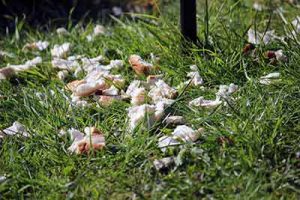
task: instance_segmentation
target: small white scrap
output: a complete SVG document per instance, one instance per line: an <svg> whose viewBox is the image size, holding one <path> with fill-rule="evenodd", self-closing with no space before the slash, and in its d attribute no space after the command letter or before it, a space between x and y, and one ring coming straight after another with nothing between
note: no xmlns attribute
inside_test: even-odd
<svg viewBox="0 0 300 200"><path fill-rule="evenodd" d="M94 31L93 32L94 36L96 36L100 35L105 34L105 27L101 25L97 24L99 25L97 25L94 27Z"/></svg>
<svg viewBox="0 0 300 200"><path fill-rule="evenodd" d="M204 82L198 71L198 69L196 65L192 65L191 67L190 65L191 72L188 73L187 76L188 77L192 79L189 81L188 82L192 81L191 82L191 84L195 86L199 86L203 84Z"/></svg>
<svg viewBox="0 0 300 200"><path fill-rule="evenodd" d="M7 179L6 176L0 176L0 183L2 183Z"/></svg>
<svg viewBox="0 0 300 200"><path fill-rule="evenodd" d="M70 49L70 43L64 43L61 45L54 45L53 49L51 49L51 54L53 57L60 58L66 58L68 53L69 53Z"/></svg>
<svg viewBox="0 0 300 200"><path fill-rule="evenodd" d="M31 50L37 50L42 51L48 48L49 44L49 42L47 41L36 41L38 42L28 43L22 48L26 50L26 49Z"/></svg>
<svg viewBox="0 0 300 200"><path fill-rule="evenodd" d="M70 61L80 60L84 58L82 55L73 55L71 56L70 56L66 59Z"/></svg>
<svg viewBox="0 0 300 200"><path fill-rule="evenodd" d="M89 42L93 41L93 37L92 34L90 34L86 36L87 41Z"/></svg>
<svg viewBox="0 0 300 200"><path fill-rule="evenodd" d="M154 64L149 63L141 58L141 56L137 55L131 55L128 60L132 68L138 76L139 75L147 75L152 71L156 68L152 65Z"/></svg>
<svg viewBox="0 0 300 200"><path fill-rule="evenodd" d="M57 74L57 77L62 81L64 81L69 74L70 73L66 70L61 70L63 71L59 71Z"/></svg>
<svg viewBox="0 0 300 200"><path fill-rule="evenodd" d="M23 125L17 121L15 121L12 126L7 128L2 131L4 134L5 135L9 136L20 135L23 137L29 137L30 134L27 131L24 125Z"/></svg>
<svg viewBox="0 0 300 200"><path fill-rule="evenodd" d="M292 21L292 25L294 26L296 33L300 33L300 16L297 16L295 20Z"/></svg>
<svg viewBox="0 0 300 200"><path fill-rule="evenodd" d="M205 129L201 128L197 130L192 129L192 128L185 125L178 125L174 131L173 131L172 135L177 138L185 142L194 142L198 139L200 135L204 130Z"/></svg>
<svg viewBox="0 0 300 200"><path fill-rule="evenodd" d="M5 136L5 135L1 130L0 133L0 143L1 141Z"/></svg>
<svg viewBox="0 0 300 200"><path fill-rule="evenodd" d="M8 64L8 67L12 68L15 72L19 72L31 69L33 67L34 67L39 64L42 63L42 58L38 56L39 57L35 57L34 59L26 61L25 64L17 65L12 65Z"/></svg>
<svg viewBox="0 0 300 200"><path fill-rule="evenodd" d="M200 128L197 130L192 129L192 128L185 125L180 125L176 127L176 128L170 136L161 136L163 137L159 138L158 147L161 148L162 151L165 151L166 147L179 145L180 144L183 142L195 142L200 136L204 131L204 129L202 128Z"/></svg>
<svg viewBox="0 0 300 200"><path fill-rule="evenodd" d="M69 134L72 141L78 139L83 138L84 134L78 130L73 128L72 128L67 131Z"/></svg>
<svg viewBox="0 0 300 200"><path fill-rule="evenodd" d="M173 88L166 83L162 80L158 80L155 84L157 88L160 88L162 96L169 99L174 99L177 95L177 90Z"/></svg>
<svg viewBox="0 0 300 200"><path fill-rule="evenodd" d="M83 140L84 136L85 135L81 132L75 129L72 128L68 130L69 133L72 141L73 141L72 145L67 149L72 152L76 152L78 151L79 153L79 150L77 150L78 142L82 140Z"/></svg>
<svg viewBox="0 0 300 200"><path fill-rule="evenodd" d="M112 9L113 14L116 16L118 16L118 17L123 15L123 11L121 7L114 6Z"/></svg>
<svg viewBox="0 0 300 200"><path fill-rule="evenodd" d="M100 25L96 25L94 28L93 33L88 35L86 38L87 38L88 42L90 42L94 40L94 38L100 35L101 35L105 34L105 30L104 26Z"/></svg>
<svg viewBox="0 0 300 200"><path fill-rule="evenodd" d="M151 61L154 63L158 63L160 61L160 57L156 56L154 53L150 53Z"/></svg>
<svg viewBox="0 0 300 200"><path fill-rule="evenodd" d="M254 10L259 11L263 11L265 8L265 6L257 2L254 2L253 7Z"/></svg>
<svg viewBox="0 0 300 200"><path fill-rule="evenodd" d="M104 75L104 78L110 81L111 83L119 88L124 88L125 84L125 79L121 76L123 75L117 74L118 75L107 74L109 75Z"/></svg>
<svg viewBox="0 0 300 200"><path fill-rule="evenodd" d="M96 150L102 150L105 145L105 139L103 133L97 129L93 127L85 128L85 130L89 132L89 133L85 135L79 131L74 129L71 132L70 130L71 135L71 139L73 139L73 143L72 144L68 149L70 152L78 154L89 153L89 152L91 149Z"/></svg>
<svg viewBox="0 0 300 200"><path fill-rule="evenodd" d="M158 102L154 105L156 106L154 116L155 121L157 121L161 120L165 113L165 111L166 107L172 104L173 103L172 99L171 102L169 101L162 100Z"/></svg>
<svg viewBox="0 0 300 200"><path fill-rule="evenodd" d="M95 69L89 72L84 79L86 80L86 82L92 83L98 81L100 78L101 80L107 75L109 75L109 71L105 70L104 70L101 68L95 68Z"/></svg>
<svg viewBox="0 0 300 200"><path fill-rule="evenodd" d="M182 144L177 140L175 139L171 136L163 136L159 138L158 141L158 147L163 151L167 150L166 149L166 147L175 146L180 145L178 144Z"/></svg>
<svg viewBox="0 0 300 200"><path fill-rule="evenodd" d="M161 74L159 75L149 75L147 78L147 82L148 86L155 86L155 83L163 78L163 75Z"/></svg>
<svg viewBox="0 0 300 200"><path fill-rule="evenodd" d="M8 57L13 58L14 56L14 54L4 51L1 51L0 49L0 58L4 57Z"/></svg>
<svg viewBox="0 0 300 200"><path fill-rule="evenodd" d="M260 77L259 82L264 85L269 85L275 83L275 82L281 80L279 79L280 77L280 73L276 72L272 73L271 73L265 76Z"/></svg>
<svg viewBox="0 0 300 200"><path fill-rule="evenodd" d="M71 98L71 105L76 106L74 107L85 108L90 106L90 105L87 101L83 100L80 99L80 97L72 95Z"/></svg>
<svg viewBox="0 0 300 200"><path fill-rule="evenodd" d="M81 84L76 87L73 93L76 96L82 97L91 95L92 94L98 90L103 90L107 88L107 84L106 84L105 80L101 79L95 82L90 82Z"/></svg>
<svg viewBox="0 0 300 200"><path fill-rule="evenodd" d="M147 128L151 128L154 123L160 121L164 115L166 106L170 105L174 101L160 101L153 105L146 104L135 106L133 106L127 109L128 113L129 123L129 130L132 131L140 124L146 119L148 120L142 125L146 125Z"/></svg>
<svg viewBox="0 0 300 200"><path fill-rule="evenodd" d="M75 107L84 108L91 106L90 105L87 101L83 100L78 100L80 101L76 101L73 105L77 106Z"/></svg>
<svg viewBox="0 0 300 200"><path fill-rule="evenodd" d="M69 32L63 27L59 27L61 28L57 28L56 33L60 36L64 36L69 35Z"/></svg>
<svg viewBox="0 0 300 200"><path fill-rule="evenodd" d="M132 95L136 89L140 88L141 84L141 81L139 80L135 80L131 82L126 91L126 94L130 96L132 96Z"/></svg>
<svg viewBox="0 0 300 200"><path fill-rule="evenodd" d="M102 94L108 96L115 96L119 94L119 89L117 88L113 85L111 87L102 91Z"/></svg>
<svg viewBox="0 0 300 200"><path fill-rule="evenodd" d="M134 105L140 105L144 103L145 103L146 97L146 92L145 88L141 87L142 88L137 88L132 92L131 97L131 104Z"/></svg>
<svg viewBox="0 0 300 200"><path fill-rule="evenodd" d="M155 105L143 104L144 105L134 106L127 109L128 113L129 123L129 130L132 131L141 123L145 120L145 117L149 117L147 119L147 124L150 126L152 126L155 121L155 111L156 107Z"/></svg>
<svg viewBox="0 0 300 200"><path fill-rule="evenodd" d="M153 163L154 166L157 171L159 171L169 168L173 163L174 165L174 158L172 157L164 157L166 158L158 159L154 160Z"/></svg>
<svg viewBox="0 0 300 200"><path fill-rule="evenodd" d="M259 44L263 43L264 44L269 44L275 37L276 39L275 33L274 35L275 31L274 30L268 31L265 33L260 33L257 31L253 29L249 29L248 32L248 42L254 44Z"/></svg>
<svg viewBox="0 0 300 200"><path fill-rule="evenodd" d="M68 70L75 71L75 69L80 68L80 64L75 60L67 60L60 58L54 58L51 62L51 63L54 69L55 68L62 70Z"/></svg>
<svg viewBox="0 0 300 200"><path fill-rule="evenodd" d="M159 80L155 82L155 86L152 86L150 91L149 91L148 95L152 100L155 104L156 103L164 99L175 99L175 98L177 95L178 94L176 89L173 88L166 83L162 80Z"/></svg>
<svg viewBox="0 0 300 200"><path fill-rule="evenodd" d="M98 62L104 61L104 57L101 55L98 56L93 58L87 58L85 57L81 58L81 63L82 61L83 65L98 64L100 63Z"/></svg>
<svg viewBox="0 0 300 200"><path fill-rule="evenodd" d="M59 136L62 137L66 135L67 133L64 129L60 129L58 133Z"/></svg>
<svg viewBox="0 0 300 200"><path fill-rule="evenodd" d="M171 124L175 125L184 124L185 122L184 118L182 117L184 116L169 116L165 118L165 123L167 124Z"/></svg>
<svg viewBox="0 0 300 200"><path fill-rule="evenodd" d="M123 65L124 64L123 61L119 60L113 60L109 63L111 64L105 65L97 65L96 68L101 68L101 69L109 71L115 69L120 69Z"/></svg>
<svg viewBox="0 0 300 200"><path fill-rule="evenodd" d="M111 60L109 65L110 67L110 69L121 69L124 65L124 64L123 60Z"/></svg>
<svg viewBox="0 0 300 200"><path fill-rule="evenodd" d="M34 58L34 59L26 61L25 65L32 66L36 66L38 64L42 63L42 58L38 56Z"/></svg>
<svg viewBox="0 0 300 200"><path fill-rule="evenodd" d="M229 86L225 85L220 85L219 90L216 94L217 99L222 99L220 98L228 99L230 95L234 93L238 90L238 86L232 83Z"/></svg>
<svg viewBox="0 0 300 200"><path fill-rule="evenodd" d="M283 52L283 50L278 50L276 51L275 52L276 60L285 62L286 60L287 62L287 57Z"/></svg>
<svg viewBox="0 0 300 200"><path fill-rule="evenodd" d="M207 100L203 98L205 97L200 96L202 97L199 97L189 102L189 106L201 107L210 108L214 108L220 105L221 103L222 105L222 101L218 100L220 99L212 100Z"/></svg>

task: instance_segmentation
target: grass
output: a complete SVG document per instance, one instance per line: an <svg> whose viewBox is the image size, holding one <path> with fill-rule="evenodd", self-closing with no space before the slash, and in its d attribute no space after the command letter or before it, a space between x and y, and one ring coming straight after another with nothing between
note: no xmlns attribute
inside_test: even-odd
<svg viewBox="0 0 300 200"><path fill-rule="evenodd" d="M299 167L300 161L296 154L300 151L299 141L300 53L299 42L295 39L289 40L286 44L276 41L268 45L259 45L258 50L261 56L257 62L241 53L247 38L244 34L251 25L262 32L269 26L280 35L286 34L292 26L285 24L279 16L271 12L257 12L252 9L250 1L209 1L209 39L214 50L208 51L192 46L190 55L183 55L180 46L180 38L178 28L178 2L162 9L160 18L139 15L132 19L113 20L106 26L110 34L98 38L92 43L87 43L85 37L93 27L92 23L88 25L86 31L82 25L68 27L71 35L64 37L58 37L53 29L43 32L28 28L20 22L15 34L2 35L0 42L1 49L15 54L15 57L0 59L0 65L21 63L34 57L36 53L20 51L25 43L41 39L49 40L51 46L67 41L72 44L72 54L80 54L92 57L105 54L108 59L123 59L127 64L121 72L128 82L134 79L134 74L127 61L129 55L138 54L147 59L152 52L161 58L160 67L166 81L174 86L186 80L186 74L191 64L196 64L205 81L204 90L195 87L185 90L174 106L168 112L184 116L188 125L195 128L204 127L206 131L197 142L176 147L164 153L157 146L159 136L166 133L171 133L173 129L160 125L149 131L139 130L133 133L127 133L126 109L131 105L125 102L118 102L107 108L94 106L85 109L70 107L64 96L70 96L69 92L63 91L64 83L57 79L51 64L50 50L40 53L44 62L36 68L0 83L0 94L6 97L0 99L0 129L4 129L17 120L26 126L32 136L27 139L8 137L3 140L0 151L0 175L4 175L8 178L0 184L0 199L96 199L200 199L299 199L300 173ZM104 131L108 146L103 150L89 155L71 155L66 150L72 142L68 136L58 137L59 129L75 128L82 130L87 126L95 126ZM212 110L192 108L187 105L189 101L199 96L213 97L220 84L238 83L240 89L234 96L236 100L228 106L222 106ZM263 57L263 52L272 49L283 49L288 58L288 62L271 65ZM152 160L175 155L177 165L165 173L155 171ZM281 72L281 81L277 84L266 86L258 82L259 77L275 71ZM205 31L204 22L204 1L199 1L198 23L199 27L199 37L203 40ZM295 18L299 10L286 4L281 5L288 11L283 14L289 22ZM45 94L43 99L37 98L35 92L41 92ZM220 137L227 138L224 143L220 143ZM207 56L202 55L204 50Z"/></svg>

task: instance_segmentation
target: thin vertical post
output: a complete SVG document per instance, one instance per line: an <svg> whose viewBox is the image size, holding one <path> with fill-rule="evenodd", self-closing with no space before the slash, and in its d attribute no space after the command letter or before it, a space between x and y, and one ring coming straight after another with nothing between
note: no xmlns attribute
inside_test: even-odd
<svg viewBox="0 0 300 200"><path fill-rule="evenodd" d="M197 40L197 31L196 12L196 0L180 0L180 14L181 32L182 34L185 39L196 44Z"/></svg>

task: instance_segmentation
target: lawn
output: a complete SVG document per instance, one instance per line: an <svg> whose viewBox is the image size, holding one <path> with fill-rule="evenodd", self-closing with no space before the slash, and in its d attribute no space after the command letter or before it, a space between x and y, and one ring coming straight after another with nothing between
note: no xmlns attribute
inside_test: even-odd
<svg viewBox="0 0 300 200"><path fill-rule="evenodd" d="M160 16L141 14L112 19L104 24L106 32L88 42L86 37L90 34L97 23L81 24L75 25L67 24L68 35L58 36L55 27L43 27L43 30L29 28L21 21L17 22L17 31L0 35L0 50L12 54L0 57L0 68L4 67L8 64L21 64L39 55L44 61L29 70L20 72L5 80L0 80L0 131L11 126L16 120L24 125L31 136L26 138L17 135L4 137L0 145L0 199L200 199L299 199L300 193L300 123L300 47L300 33L292 35L294 28L291 22L296 19L300 9L287 3L269 4L261 12L252 8L253 2L228 0L224 1L209 1L208 14L204 8L204 1L198 1L198 28L199 38L210 48L203 48L188 44L188 53L183 53L178 25L179 5L177 1L160 8ZM130 101L114 101L110 106L102 106L90 96L86 100L91 105L84 107L77 106L71 103L71 92L64 88L68 82L85 77L86 73L79 73L77 78L72 72L62 81L57 76L57 69L53 69L51 51L55 44L61 44L65 42L71 43L70 55L81 55L91 58L103 55L105 64L114 59L123 60L125 66L114 71L125 79L124 91L133 80L146 80L146 76L137 76L128 61L130 55L137 54L147 61L152 63L151 53L160 58L155 64L158 68L154 73L163 75L162 79L168 84L178 90L178 95L174 102L165 109L163 118L150 127L140 124L133 131L129 130L128 108L132 106ZM83 154L72 153L68 149L73 142L69 134L58 134L72 128L83 131L85 127L96 127L103 132L107 144L101 151L92 150ZM158 145L160 137L171 134L176 126L166 125L163 120L167 115L176 115L183 116L186 125L194 129L203 128L204 130L197 140L182 143L163 150ZM212 108L190 105L190 101L201 96L207 99L214 99L220 85L228 85L232 83L238 85L238 90L227 99L223 98L221 104ZM265 44L260 41L251 52L245 52L249 28L264 33L268 30L274 30L278 37ZM196 65L204 83L200 86L184 85L191 65ZM44 39L50 43L49 47L43 51L22 51L24 44ZM164 170L156 170L153 161L171 156L175 162ZM260 77L276 72L280 73L279 79L262 85ZM287 58L280 60L268 54L281 49ZM206 25L207 13L210 26ZM284 9L279 11L278 5Z"/></svg>

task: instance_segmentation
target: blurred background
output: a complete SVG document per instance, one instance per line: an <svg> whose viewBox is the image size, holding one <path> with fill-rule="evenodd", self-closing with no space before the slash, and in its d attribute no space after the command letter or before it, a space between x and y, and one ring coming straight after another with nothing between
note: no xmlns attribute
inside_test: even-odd
<svg viewBox="0 0 300 200"><path fill-rule="evenodd" d="M53 26L60 26L64 25L71 20L73 22L96 20L104 21L108 19L110 15L120 16L128 12L148 12L152 13L156 11L158 4L163 2L165 3L169 1L147 0L0 0L0 28L2 32L8 29L13 29L17 21L23 21L27 24L34 27Z"/></svg>

